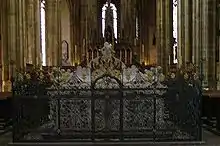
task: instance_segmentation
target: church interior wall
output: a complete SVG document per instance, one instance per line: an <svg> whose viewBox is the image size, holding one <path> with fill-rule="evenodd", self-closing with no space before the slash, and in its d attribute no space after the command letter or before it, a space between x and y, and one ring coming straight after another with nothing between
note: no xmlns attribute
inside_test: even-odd
<svg viewBox="0 0 220 146"><path fill-rule="evenodd" d="M145 52L144 56L145 64L151 65L156 64L157 60L156 59L157 54L156 53L156 43L154 39L155 39L156 31L156 4L155 0L149 0L144 2L144 11L146 11L144 15L142 16L144 16L143 20L144 20L143 28L144 32L143 32L144 34L142 40L144 44L146 47L144 52Z"/></svg>
<svg viewBox="0 0 220 146"><path fill-rule="evenodd" d="M64 1L61 1L61 39L62 41L66 41L68 44L68 53L70 57L71 48L71 44L70 46L71 43L70 34L70 12L66 1L62 0Z"/></svg>
<svg viewBox="0 0 220 146"><path fill-rule="evenodd" d="M168 4L169 0L139 0L133 1L119 0L121 1L112 0L111 2L116 5L118 12L118 38L122 37L122 33L123 31L131 36L129 41L131 46L135 46L132 51L137 54L139 58L143 57L140 62L150 65L154 64L168 66L170 62L168 60L169 53L164 52L168 50L171 40L170 34L168 29L171 24L170 20L173 21L168 16ZM61 18L56 18L53 12L58 10L51 1L46 0L50 5L47 12L48 17L46 22L50 25L46 31L51 35L45 36L51 40L45 44L50 46L47 48L47 58L53 54L55 55L52 65L57 65L59 61L55 61L60 57L59 47L55 51L57 44L61 46L60 41L64 40L68 43L70 60L72 65L76 62L79 64L83 59L83 54L84 56L91 43L93 48L96 44L101 45L103 44L101 37L99 17L100 9L106 0L87 0L83 1L69 0L67 5L67 0L56 0L57 6L60 7L61 13ZM39 7L36 7L36 1L27 0L27 4L21 6L22 0L14 4L13 0L8 1L0 0L1 8L1 29L0 33L1 37L0 44L0 69L2 82L9 80L12 73L11 61L14 55L15 65L17 67L25 67L25 63L32 63L28 59L40 58L38 51L40 44L38 40L39 32L38 26L35 29L35 24L38 25L39 23L34 23L38 20L39 16L37 16ZM217 5L215 1L209 0L207 2L200 0L200 3L195 2L190 4L192 7L188 7L185 2L184 5L179 5L178 10L178 18L179 22L187 21L189 19L193 19L192 25L183 26L178 24L178 29L184 31L185 36L201 34L198 38L192 38L188 45L193 47L187 49L187 41L190 39L186 37L178 37L178 44L185 43L182 48L178 46L178 53L188 50L195 53L187 55L182 54L178 56L178 65L180 66L185 64L184 58L191 58L193 63L200 67L203 66L200 72L206 73L207 79L210 84L209 86L216 86L216 78L219 85L219 62L215 59L219 60L219 56L213 57L216 53L219 54L219 50L217 37L215 24L217 20L217 15L214 9ZM140 35L137 42L133 43L135 38L134 27L134 18L129 15L138 16L140 23ZM195 20L193 16L197 17L197 6L199 9L198 13L202 22ZM201 62L201 58L200 53L203 53L208 60ZM11 11L22 12L18 15L8 15ZM132 5L137 3L141 3L137 9L138 14ZM160 27L157 26L156 22L156 18L160 18ZM161 3L161 10L157 9L156 9L159 2ZM38 59L34 60L33 65L38 64ZM141 48L144 44L144 52L142 55ZM53 31L61 28L61 34L59 31L55 32ZM157 33L159 27L161 30L161 34ZM158 11L166 13L158 15ZM129 19L125 24L125 16ZM60 25L53 23L56 21L62 24ZM158 53L158 45L162 51ZM32 15L25 15L30 11ZM185 13L186 13L186 17L180 17ZM187 7L187 13L183 11ZM26 11L20 11L23 7ZM15 22L20 25L12 25ZM58 11L55 15L59 16ZM28 54L33 55L30 58ZM206 30L202 29L201 26L205 28ZM9 6L13 4L13 8ZM189 31L193 29L193 33ZM203 43L200 41L204 39ZM32 36L32 30L34 33ZM16 60L22 60L20 62ZM19 5L14 5L19 3ZM121 39L126 39L125 37Z"/></svg>

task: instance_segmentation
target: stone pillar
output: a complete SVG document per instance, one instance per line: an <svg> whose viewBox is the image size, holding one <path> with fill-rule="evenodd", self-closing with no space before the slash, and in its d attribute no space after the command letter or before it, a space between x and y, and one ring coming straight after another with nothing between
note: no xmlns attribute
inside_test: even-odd
<svg viewBox="0 0 220 146"><path fill-rule="evenodd" d="M60 29L60 15L59 0L46 0L45 2L45 6L46 24L46 61L48 66L56 66L61 64L61 53L60 48L61 50Z"/></svg>
<svg viewBox="0 0 220 146"><path fill-rule="evenodd" d="M134 45L134 38L136 38L135 31L136 26L135 23L136 22L135 11L136 0L121 0L120 12L121 16L121 20L120 25L121 23L121 28L120 33L121 31L120 39L125 40L125 41Z"/></svg>
<svg viewBox="0 0 220 146"><path fill-rule="evenodd" d="M215 86L216 82L215 83L216 78L215 74L216 72L215 63L216 65L215 54L215 46L216 40L215 42L216 30L216 24L215 20L216 18L215 14L216 9L215 7L216 5L214 1L210 0L197 0L193 1L193 14L192 12L193 18L193 30L192 32L194 37L193 38L193 49L194 47L193 54L194 58L193 62L197 65L203 78L202 82L203 86L204 87L208 87L208 86L212 88Z"/></svg>
<svg viewBox="0 0 220 146"><path fill-rule="evenodd" d="M80 27L78 29L80 30L79 34L80 32L80 39L78 41L80 42L80 46L79 46L77 51L79 56L80 56L80 63L83 59L83 56L86 55L86 45L85 47L86 43L86 41L87 33L86 35L87 30L86 26L87 16L86 12L87 10L87 0L81 0L80 3Z"/></svg>
<svg viewBox="0 0 220 146"><path fill-rule="evenodd" d="M160 65L162 64L162 58L161 60L162 56L163 50L162 51L163 45L163 39L164 41L163 35L163 31L162 26L163 22L162 15L163 17L162 6L162 0L157 0L156 7L156 20L157 30L156 34L157 32L156 38L157 42L156 47L157 45L157 64Z"/></svg>
<svg viewBox="0 0 220 146"><path fill-rule="evenodd" d="M17 41L16 30L16 21L17 19L16 14L16 10L18 5L17 3L18 1L15 2L14 0L8 0L7 3L7 8L6 10L8 19L7 24L8 25L7 32L8 35L7 44L8 62L7 62L9 66L9 78L12 74L12 77L15 73L15 71L16 67L14 63L18 60L16 53L17 52L16 48L18 48L17 46L16 39ZM18 63L15 64L18 65Z"/></svg>
<svg viewBox="0 0 220 146"><path fill-rule="evenodd" d="M173 16L172 18L173 14L173 1L171 0L167 0L163 1L165 2L165 25L164 23L165 31L165 45L163 59L163 68L166 74L169 70L169 66L171 62L171 58L173 57L171 57L173 50Z"/></svg>
<svg viewBox="0 0 220 146"><path fill-rule="evenodd" d="M2 89L3 93L5 90L7 93L6 85L5 87L6 82L10 79L9 70L9 64L10 66L9 57L9 53L7 45L8 35L7 37L8 27L8 23L7 19L8 21L8 16L9 14L7 10L7 2L9 1L1 1L1 6L0 4L1 11L0 16L1 14L1 22L0 20L1 24L1 51L2 67Z"/></svg>
<svg viewBox="0 0 220 146"><path fill-rule="evenodd" d="M35 45L35 32L34 28L35 30L34 24L35 26L34 15L34 0L29 0L25 1L27 2L27 15L28 13L27 18L27 45L28 49L27 47L27 63L29 63L35 65L36 61L35 60L36 56L35 51L36 50Z"/></svg>
<svg viewBox="0 0 220 146"><path fill-rule="evenodd" d="M26 39L25 30L26 32L25 25L26 21L24 20L26 20L25 13L26 8L24 4L25 4L25 0L19 0L15 3L18 3L16 4L18 8L16 13L17 15L17 20L16 18L17 22L16 35L17 40L16 41L16 50L17 48L16 55L17 55L15 63L16 63L16 67L19 68L23 68L24 66L25 61L24 58L24 48L26 48L27 47L25 39Z"/></svg>
<svg viewBox="0 0 220 146"><path fill-rule="evenodd" d="M219 53L215 56L219 57L217 59L218 61L216 65L217 70L216 75L217 73L217 90L220 90L220 34L218 33L217 36L217 44L216 53ZM219 3L218 1L216 5L217 7L217 18L216 16L217 20L216 18L217 24L216 22L217 26L217 33L218 31L219 33L220 27L220 18L219 20L220 12L220 0Z"/></svg>
<svg viewBox="0 0 220 146"><path fill-rule="evenodd" d="M184 3L183 4L183 14L181 18L185 19L183 20L183 24L181 30L183 30L184 36L185 37L179 39L183 39L182 41L184 45L182 46L184 46L183 51L184 57L183 55L184 64L188 63L186 62L190 62L192 61L191 48L191 31L190 33L191 27L191 12L190 14L191 10L191 4L190 6L191 0L185 0L180 2Z"/></svg>
<svg viewBox="0 0 220 146"><path fill-rule="evenodd" d="M201 61L200 52L201 42L200 33L201 27L200 23L201 19L201 15L200 10L201 12L200 4L199 0L195 0L193 1L192 10L193 8L192 15L192 28L193 26L192 31L193 29L192 34L192 36L198 36L194 38L193 38L192 42L193 50L193 58L192 62L199 67L201 66Z"/></svg>
<svg viewBox="0 0 220 146"><path fill-rule="evenodd" d="M76 64L75 63L74 48L74 41L73 32L74 32L73 28L74 24L73 21L74 17L73 19L74 15L72 14L76 14L74 12L74 2L73 4L71 0L66 0L68 7L70 18L69 17L70 23L70 40L71 40L69 44L69 48L71 48L69 56L69 59L72 65Z"/></svg>
<svg viewBox="0 0 220 146"><path fill-rule="evenodd" d="M192 0L185 0L183 1L178 1L178 60L179 58L178 63L179 67L182 65L184 65L188 62L192 62L192 61L195 56L192 56L192 24Z"/></svg>
<svg viewBox="0 0 220 146"><path fill-rule="evenodd" d="M208 38L208 82L209 88L216 88L217 83L216 81L218 74L217 75L217 70L216 65L217 67L216 58L216 38L217 34L216 29L217 31L216 20L216 4L217 6L216 1L210 0L208 2L208 33L209 31Z"/></svg>
<svg viewBox="0 0 220 146"><path fill-rule="evenodd" d="M169 60L170 51L172 46L172 42L173 38L172 33L172 10L172 1L170 0L158 0L157 3L157 42L157 57L158 65L162 66L164 73L166 73L168 72Z"/></svg>
<svg viewBox="0 0 220 146"><path fill-rule="evenodd" d="M41 20L40 22L41 18L40 16L41 6L41 2L39 0L35 0L34 3L34 18L35 18L34 20L35 24L34 22L35 30L34 28L35 32L35 51L36 57L35 61L36 65L40 65L42 64L41 55Z"/></svg>
<svg viewBox="0 0 220 146"><path fill-rule="evenodd" d="M22 7L20 11L19 9L18 15L20 12L24 12L21 14L26 18L21 19L26 21L22 23L21 24L20 28L18 28L18 31L21 32L20 30L24 29L23 33L18 37L23 38L24 45L21 44L21 51L23 47L23 52L24 64L29 63L35 65L35 66L40 64L41 63L40 56L41 49L40 40L40 1L30 0L22 0ZM24 14L27 12L28 14L29 15ZM26 37L27 35L27 39Z"/></svg>
<svg viewBox="0 0 220 146"><path fill-rule="evenodd" d="M96 43L98 38L97 31L98 27L97 29L98 23L97 14L100 13L96 10L98 10L97 8L98 4L97 6L97 0L87 0L88 4L87 4L88 6L87 15L88 13L87 17L88 15L87 21L88 33L88 37L89 41L94 42L92 43Z"/></svg>
<svg viewBox="0 0 220 146"><path fill-rule="evenodd" d="M200 7L202 8L201 15L201 46L202 44L201 49L201 69L200 67L201 72L203 75L203 82L202 82L204 87L207 87L208 85L208 48L209 50L208 46L209 42L208 40L209 38L208 33L209 35L208 28L209 25L207 24L209 23L208 16L208 0L201 0L201 5Z"/></svg>

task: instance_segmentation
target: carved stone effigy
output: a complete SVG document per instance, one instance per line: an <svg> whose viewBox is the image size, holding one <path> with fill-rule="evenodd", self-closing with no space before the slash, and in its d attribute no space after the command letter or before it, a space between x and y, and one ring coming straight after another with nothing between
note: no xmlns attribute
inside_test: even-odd
<svg viewBox="0 0 220 146"><path fill-rule="evenodd" d="M75 72L61 70L57 69L58 73L54 73L53 77L54 85L50 88L54 90L47 93L51 96L50 118L55 127L57 127L58 111L58 102L53 97L60 95L70 95L75 97L73 98L64 98L60 99L60 125L61 129L87 130L91 130L91 99L87 98L80 98L83 96L90 97L95 96L104 97L102 98L95 99L95 110L100 112L95 114L95 130L102 130L107 126L104 117L104 107L106 100L106 94L112 100L108 101L111 106L107 108L112 109L109 119L108 124L110 130L118 130L119 128L120 99L123 95L124 129L128 130L137 129L145 129L152 128L154 120L153 110L155 110L153 105L154 99L153 94L160 96L166 92L166 85L162 84L164 80L164 76L161 71L160 67L148 69L143 73L138 70L136 66L126 67L124 63L119 60L120 59L115 58L110 44L106 43L105 44L101 51L102 55L92 60L86 68L78 66ZM161 97L156 100L156 120L159 127L163 127L164 119L164 101ZM115 89L110 92L98 90L100 89ZM130 110L131 108L135 108L136 112L135 113ZM118 96L119 98L113 98ZM131 97L133 98L126 98Z"/></svg>

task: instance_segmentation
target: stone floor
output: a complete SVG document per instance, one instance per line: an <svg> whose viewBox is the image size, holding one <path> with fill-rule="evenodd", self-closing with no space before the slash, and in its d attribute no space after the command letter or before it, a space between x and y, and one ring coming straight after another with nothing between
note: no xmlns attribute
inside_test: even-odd
<svg viewBox="0 0 220 146"><path fill-rule="evenodd" d="M201 145L203 146L220 146L220 136L217 136L208 131L204 130L203 131L203 138L205 142L206 143ZM11 142L12 138L12 136L11 132L5 134L1 136L0 137L0 146L7 146L7 144ZM174 144L172 144L172 146L176 145ZM163 146L165 145L163 144L162 144ZM185 146L187 145L185 144L184 144ZM187 146L189 146L188 143Z"/></svg>

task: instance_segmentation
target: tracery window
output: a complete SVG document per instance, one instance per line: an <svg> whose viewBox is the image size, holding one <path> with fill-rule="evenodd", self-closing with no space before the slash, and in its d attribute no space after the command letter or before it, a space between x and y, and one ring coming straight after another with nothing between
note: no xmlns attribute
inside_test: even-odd
<svg viewBox="0 0 220 146"><path fill-rule="evenodd" d="M173 51L173 63L178 63L177 58L178 55L176 54L178 53L177 50L178 52L177 47L178 46L177 43L178 43L177 40L178 35L177 32L177 18L178 20L177 10L178 0L173 0L173 36L174 40Z"/></svg>
<svg viewBox="0 0 220 146"><path fill-rule="evenodd" d="M40 14L40 18L41 18L40 22L41 28L41 57L42 65L45 66L46 66L46 49L45 42L46 44L45 36L45 32L46 34L45 29L45 0L43 0L41 1Z"/></svg>
<svg viewBox="0 0 220 146"><path fill-rule="evenodd" d="M117 41L117 10L116 6L112 3L110 3L110 7L113 13L113 24L114 36L116 39ZM102 33L104 38L105 36L105 28L107 27L106 24L106 11L109 5L108 1L102 8Z"/></svg>

